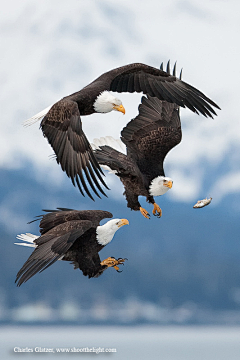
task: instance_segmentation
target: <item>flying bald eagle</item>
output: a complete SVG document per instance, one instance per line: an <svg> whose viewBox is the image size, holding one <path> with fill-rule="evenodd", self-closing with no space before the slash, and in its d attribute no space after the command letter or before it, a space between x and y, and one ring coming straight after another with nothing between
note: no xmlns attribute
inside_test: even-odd
<svg viewBox="0 0 240 360"><path fill-rule="evenodd" d="M147 201L153 204L153 215L161 217L162 211L158 204L157 205L153 197L165 194L172 186L173 182L171 178L165 176L163 164L165 158L168 152L180 142L182 137L179 109L178 105L150 97L142 97L142 102L139 106L139 115L130 121L121 133L121 140L126 145L127 155L119 151L108 145L101 146L101 141L94 141L95 148L94 153L100 165L111 170L119 177L124 186L127 205L131 210L140 211L144 217L149 218L149 214L140 204L138 200L138 196L145 196ZM107 138L108 142L111 143L111 138ZM105 137L102 141L105 142Z"/></svg>
<svg viewBox="0 0 240 360"><path fill-rule="evenodd" d="M114 110L126 113L121 101L108 91L119 92L142 92L152 97L156 97L189 109L198 114L200 113L207 117L212 117L216 114L213 107L220 109L217 104L210 99L197 89L175 77L175 66L173 75L170 74L168 62L167 72L163 71L162 65L159 69L140 63L134 63L114 69L105 73L81 90L60 100L52 106L32 117L29 121L34 122L43 117L40 126L44 134L55 153L57 162L71 179L74 186L77 185L82 195L84 195L84 190L93 201L93 199L85 180L86 179L95 194L100 198L97 189L104 195L106 195L100 185L99 180L107 189L107 186L101 176L102 172L98 164L82 128L81 116L89 115L95 113L106 113Z"/></svg>
<svg viewBox="0 0 240 360"><path fill-rule="evenodd" d="M112 240L115 233L120 227L130 223L125 219L113 219L100 226L100 221L106 218L112 218L113 215L109 212L100 210L84 210L80 211L62 208L58 208L58 210L44 210L47 214L38 216L41 220L39 225L40 229L40 236L29 234L20 234L17 238L25 242L16 244L35 248L33 252L18 273L16 279L17 287L28 280L37 273L41 272L58 260L71 261L75 269L79 268L83 273L84 276L93 277L97 277L101 275L106 268L113 267L119 272L118 265L123 264L125 260L121 258L117 259L110 257L101 261L98 253Z"/></svg>

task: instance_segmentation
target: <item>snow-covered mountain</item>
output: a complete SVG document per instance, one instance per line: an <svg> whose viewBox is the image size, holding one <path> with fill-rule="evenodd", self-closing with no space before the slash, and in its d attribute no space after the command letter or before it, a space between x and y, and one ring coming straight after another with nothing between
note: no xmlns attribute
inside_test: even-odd
<svg viewBox="0 0 240 360"><path fill-rule="evenodd" d="M166 164L169 174L174 180L175 191L172 192L172 200L191 201L203 193L210 193L219 201L230 193L240 193L239 148L240 130L237 107L239 90L236 78L240 51L237 47L239 28L239 5L237 1L226 2L222 1L207 2L185 1L169 1L161 4L157 1L150 0L146 6L145 2L121 0L114 4L111 0L95 1L81 1L71 0L67 2L51 0L47 2L24 0L20 2L12 0L4 4L0 16L1 30L0 34L1 62L0 76L1 82L0 96L2 115L0 137L0 167L5 168L22 168L28 161L39 180L47 171L52 181L59 181L55 175L56 167L47 158L52 152L37 125L27 128L22 127L23 121L62 97L80 89L102 73L112 68L133 62L142 62L158 67L162 61L166 63L168 59L177 60L179 69L183 68L183 79L201 90L217 102L222 109L215 120L207 119L196 115L187 110L182 110L183 142L169 154ZM141 94L120 94L127 111L125 117L119 114L95 115L83 119L84 130L90 140L100 136L111 135L117 138L123 126L137 114L137 107ZM208 168L215 172L211 181L208 181ZM225 160L227 164L219 173L219 168Z"/></svg>

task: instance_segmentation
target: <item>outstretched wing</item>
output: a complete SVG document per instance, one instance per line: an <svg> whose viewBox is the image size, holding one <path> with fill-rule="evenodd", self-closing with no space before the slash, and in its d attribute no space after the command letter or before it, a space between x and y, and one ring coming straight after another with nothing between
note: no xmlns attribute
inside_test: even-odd
<svg viewBox="0 0 240 360"><path fill-rule="evenodd" d="M199 114L200 113L207 117L213 117L216 113L213 107L220 109L218 105L200 91L187 83L170 74L169 65L168 63L167 72L163 71L162 67L159 69L140 63L134 63L114 69L104 74L97 79L85 88L92 88L97 87L103 91L103 89L119 92L142 92L151 96L152 97L156 97L161 100L165 100L171 103L174 103L182 107L187 107L192 111Z"/></svg>
<svg viewBox="0 0 240 360"><path fill-rule="evenodd" d="M114 216L110 212L102 210L78 210L63 208L57 208L57 210L44 210L47 214L36 216L36 219L30 222L36 221L40 219L40 231L41 235L42 235L61 224L67 223L67 222L71 221L90 220L94 227L96 227L99 225L100 221L106 218L111 218Z"/></svg>
<svg viewBox="0 0 240 360"><path fill-rule="evenodd" d="M90 145L82 129L82 125L79 110L76 102L67 99L63 99L54 104L42 121L41 126L43 133L52 147L56 155L57 162L61 164L62 170L66 172L67 176L71 178L73 185L77 185L82 195L84 196L83 189L93 201L93 198L84 179L84 175L95 194L100 197L95 187L104 195L106 196L98 182L96 176L106 188L108 188L102 178L100 172L102 172L95 158Z"/></svg>
<svg viewBox="0 0 240 360"><path fill-rule="evenodd" d="M66 223L58 225L47 233L34 240L34 242L37 246L33 252L23 266L19 271L16 278L17 286L19 286L28 280L37 273L41 272L50 266L55 262L64 256L64 255L78 238L83 235L86 231L92 227L92 222L88 220L84 220L82 221L70 221Z"/></svg>
<svg viewBox="0 0 240 360"><path fill-rule="evenodd" d="M181 131L181 125L179 115L179 109L177 105L166 101L162 101L156 98L147 97L142 97L142 103L139 107L139 113L137 117L129 122L125 128L121 131L121 140L127 145L127 153L130 158L134 160L147 181L147 187L152 179L160 175L164 176L163 162L165 157L169 151L181 141L182 134Z"/></svg>

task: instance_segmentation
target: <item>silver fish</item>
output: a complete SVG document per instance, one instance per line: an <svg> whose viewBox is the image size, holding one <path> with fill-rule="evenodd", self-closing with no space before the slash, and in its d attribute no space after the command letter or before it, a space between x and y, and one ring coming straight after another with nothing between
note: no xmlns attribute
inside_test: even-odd
<svg viewBox="0 0 240 360"><path fill-rule="evenodd" d="M210 199L206 198L202 200L198 200L197 203L192 207L195 208L201 208L206 206L210 204L212 200L212 197L208 198Z"/></svg>

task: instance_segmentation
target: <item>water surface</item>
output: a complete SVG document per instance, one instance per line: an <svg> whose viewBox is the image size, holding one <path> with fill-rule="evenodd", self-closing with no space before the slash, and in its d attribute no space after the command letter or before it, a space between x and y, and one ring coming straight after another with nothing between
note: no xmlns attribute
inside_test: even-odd
<svg viewBox="0 0 240 360"><path fill-rule="evenodd" d="M0 328L0 351L1 359L21 359L55 360L58 358L62 360L69 359L87 359L92 358L121 360L125 359L134 360L148 359L175 360L240 360L240 327L193 327L182 327L172 326L168 327L148 326L124 327L89 326L73 327L63 326L43 327L15 327L6 326ZM113 350L113 352L104 352L95 353L104 350ZM23 350L28 350L28 352L19 352L19 349ZM52 349L53 352L48 352Z"/></svg>

